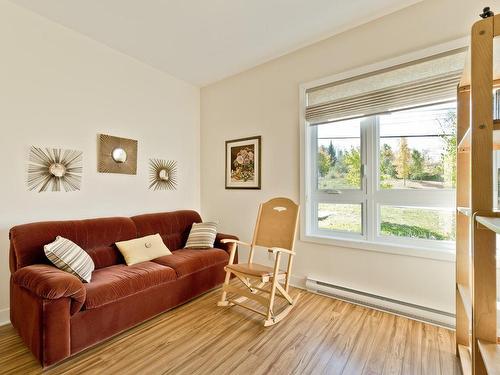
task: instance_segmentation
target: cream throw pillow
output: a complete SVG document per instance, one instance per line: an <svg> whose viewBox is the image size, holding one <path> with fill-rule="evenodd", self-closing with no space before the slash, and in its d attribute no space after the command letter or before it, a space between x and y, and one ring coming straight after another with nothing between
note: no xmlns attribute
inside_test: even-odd
<svg viewBox="0 0 500 375"><path fill-rule="evenodd" d="M123 256L127 265L131 265L142 262L147 261L167 255L171 255L171 252L163 242L162 237L158 234L156 234L126 241L116 242L116 246Z"/></svg>

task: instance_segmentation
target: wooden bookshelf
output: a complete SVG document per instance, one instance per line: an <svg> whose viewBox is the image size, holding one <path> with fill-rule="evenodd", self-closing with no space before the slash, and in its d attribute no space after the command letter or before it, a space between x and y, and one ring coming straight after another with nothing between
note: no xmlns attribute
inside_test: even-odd
<svg viewBox="0 0 500 375"><path fill-rule="evenodd" d="M496 233L500 234L500 212L493 212L493 152L500 149L500 121L493 119L493 87L497 87L500 79L500 43L494 39L500 35L500 14L480 20L473 25L471 33L471 42L465 69L457 93L457 185L457 198L456 275L456 351L460 359L463 373L476 375L493 374L500 374L500 346L497 342L497 316L498 312L496 282Z"/></svg>
<svg viewBox="0 0 500 375"><path fill-rule="evenodd" d="M487 374L491 375L495 374L496 375L500 375L500 345L493 343L486 342L482 340L479 340L478 343L479 350L484 363Z"/></svg>

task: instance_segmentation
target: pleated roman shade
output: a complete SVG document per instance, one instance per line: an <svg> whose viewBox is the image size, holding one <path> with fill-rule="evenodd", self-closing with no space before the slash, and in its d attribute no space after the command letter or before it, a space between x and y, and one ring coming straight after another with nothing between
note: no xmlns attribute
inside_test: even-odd
<svg viewBox="0 0 500 375"><path fill-rule="evenodd" d="M317 125L325 123L369 116L414 108L424 105L456 100L456 91L463 69L465 61L465 51L461 49L445 55L439 55L429 59L384 70L347 80L336 82L307 90L307 105L305 113L306 119L310 125Z"/></svg>

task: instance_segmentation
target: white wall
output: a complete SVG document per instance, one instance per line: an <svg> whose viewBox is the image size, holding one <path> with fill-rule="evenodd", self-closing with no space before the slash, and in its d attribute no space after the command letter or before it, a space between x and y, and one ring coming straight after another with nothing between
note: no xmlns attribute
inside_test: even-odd
<svg viewBox="0 0 500 375"><path fill-rule="evenodd" d="M298 90L299 84L398 56L468 35L470 26L477 19L484 3L477 0L428 0L411 7L323 41L204 88L201 92L201 162L202 212L207 219L219 219L224 232L236 234L244 240L250 240L259 203L273 196L287 196L299 202L299 103ZM297 255L294 271L296 277L313 276L352 288L454 313L454 263L421 258L313 244L297 241ZM262 191L224 190L224 140L262 134L263 161L262 166ZM269 261L264 253L258 261Z"/></svg>
<svg viewBox="0 0 500 375"><path fill-rule="evenodd" d="M104 216L125 216L139 213L200 208L199 157L199 89L191 85L151 68L107 47L5 1L0 0L0 167L1 172L0 196L0 323L7 319L9 302L8 231L11 226L33 221L59 219L74 219ZM39 193L26 191L26 174L28 150L31 145L59 147L84 151L83 185L81 191L68 193ZM138 139L138 172L136 176L104 174L97 173L97 134L102 133ZM178 160L179 184L176 191L148 191L148 161L150 157Z"/></svg>

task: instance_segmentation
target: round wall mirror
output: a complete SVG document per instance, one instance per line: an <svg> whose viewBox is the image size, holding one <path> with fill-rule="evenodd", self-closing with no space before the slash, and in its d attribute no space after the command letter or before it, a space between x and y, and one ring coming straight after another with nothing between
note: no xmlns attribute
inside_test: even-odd
<svg viewBox="0 0 500 375"><path fill-rule="evenodd" d="M112 159L117 163L122 163L126 162L127 158L127 154L125 150L122 148L115 148L112 152Z"/></svg>
<svg viewBox="0 0 500 375"><path fill-rule="evenodd" d="M169 174L167 170L165 169L161 169L158 174L159 179L164 181L168 181L169 179Z"/></svg>
<svg viewBox="0 0 500 375"><path fill-rule="evenodd" d="M56 177L63 177L66 173L66 168L63 164L59 163L53 163L55 164L51 164L49 168L49 173Z"/></svg>

